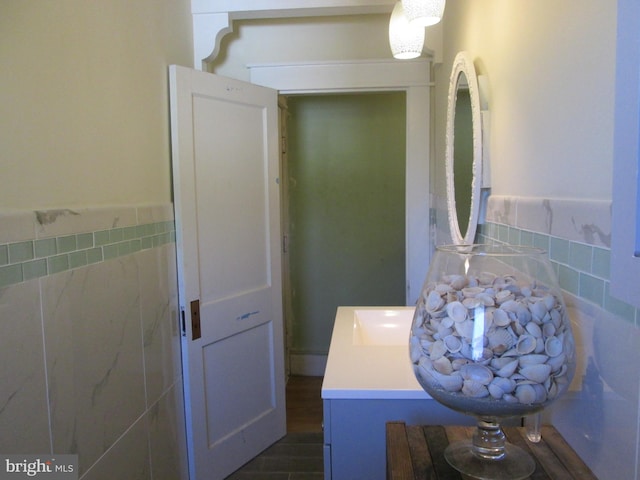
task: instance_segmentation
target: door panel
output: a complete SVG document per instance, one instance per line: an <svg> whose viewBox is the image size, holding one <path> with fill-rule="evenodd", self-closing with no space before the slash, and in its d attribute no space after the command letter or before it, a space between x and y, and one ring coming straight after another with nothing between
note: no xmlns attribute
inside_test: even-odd
<svg viewBox="0 0 640 480"><path fill-rule="evenodd" d="M172 143L180 299L186 326L183 339L183 368L191 479L223 479L285 434L284 381L278 170L277 91L181 67L171 66ZM199 300L200 338L193 339L188 305Z"/></svg>

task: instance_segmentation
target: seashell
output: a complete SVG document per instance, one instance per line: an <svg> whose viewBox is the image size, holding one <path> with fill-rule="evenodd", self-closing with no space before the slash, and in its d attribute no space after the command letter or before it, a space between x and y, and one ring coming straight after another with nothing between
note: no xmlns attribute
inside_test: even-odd
<svg viewBox="0 0 640 480"><path fill-rule="evenodd" d="M494 282L496 278L496 274L492 272L481 272L480 274L479 272L477 279L479 284L484 285L492 285Z"/></svg>
<svg viewBox="0 0 640 480"><path fill-rule="evenodd" d="M504 394L502 398L502 400L508 403L518 403L519 401L517 397L515 395L511 394Z"/></svg>
<svg viewBox="0 0 640 480"><path fill-rule="evenodd" d="M454 322L461 322L465 321L468 317L468 311L466 307L462 303L458 301L453 301L455 302L448 303L446 307L447 315L452 318Z"/></svg>
<svg viewBox="0 0 640 480"><path fill-rule="evenodd" d="M474 322L471 320L463 320L465 321L455 323L455 330L458 334L461 337L471 343L473 336L474 326Z"/></svg>
<svg viewBox="0 0 640 480"><path fill-rule="evenodd" d="M549 312L551 318L550 320L552 323L556 328L556 329L560 329L560 328L562 324L562 314L557 310L551 310L553 311Z"/></svg>
<svg viewBox="0 0 640 480"><path fill-rule="evenodd" d="M463 383L463 381L459 374L445 375L441 374L434 369L431 361L427 357L423 357L415 368L417 376L429 385L435 388L442 388L450 392L456 392L461 390Z"/></svg>
<svg viewBox="0 0 640 480"><path fill-rule="evenodd" d="M537 337L536 340L536 346L534 350L535 353L537 354L541 354L543 353L545 349L545 345L544 341L542 337Z"/></svg>
<svg viewBox="0 0 640 480"><path fill-rule="evenodd" d="M551 373L551 367L547 364L536 364L534 365L529 365L521 368L520 373L525 377L533 382L542 383L546 381Z"/></svg>
<svg viewBox="0 0 640 480"><path fill-rule="evenodd" d="M508 290L502 290L498 292L497 292L495 296L495 300L497 304L502 305L507 302L513 301L515 297L513 293Z"/></svg>
<svg viewBox="0 0 640 480"><path fill-rule="evenodd" d="M483 303L482 299L474 297L463 298L462 304L468 309L474 309L481 306L484 307L484 303Z"/></svg>
<svg viewBox="0 0 640 480"><path fill-rule="evenodd" d="M552 322L547 322L542 325L542 331L543 335L545 338L554 336L557 330L555 326Z"/></svg>
<svg viewBox="0 0 640 480"><path fill-rule="evenodd" d="M556 372L560 370L562 367L566 365L566 355L562 353L554 357L550 357L548 361L547 360L547 364L551 366L552 370L552 372Z"/></svg>
<svg viewBox="0 0 640 480"><path fill-rule="evenodd" d="M548 312L545 302L543 300L539 300L529 305L529 309L531 313L533 318L540 320L542 320Z"/></svg>
<svg viewBox="0 0 640 480"><path fill-rule="evenodd" d="M536 395L534 402L535 403L543 403L547 398L547 390L543 385L539 384L534 384L536 385L532 385Z"/></svg>
<svg viewBox="0 0 640 480"><path fill-rule="evenodd" d="M514 313L519 322L523 325L527 325L531 320L532 316L527 307L521 303L518 302L517 306Z"/></svg>
<svg viewBox="0 0 640 480"><path fill-rule="evenodd" d="M487 385L493 380L494 376L490 369L485 366L477 364L469 364L464 366L460 369L460 373L462 377L465 381L470 380L476 381L483 385Z"/></svg>
<svg viewBox="0 0 640 480"><path fill-rule="evenodd" d="M499 308L493 311L493 323L497 326L504 327L510 324L511 320L508 315L508 313L504 310Z"/></svg>
<svg viewBox="0 0 640 480"><path fill-rule="evenodd" d="M434 290L441 294L447 293L453 291L452 287L448 284L444 283L440 283L435 286Z"/></svg>
<svg viewBox="0 0 640 480"><path fill-rule="evenodd" d="M466 297L470 298L475 297L479 294L484 293L485 289L481 287L476 286L474 287L467 287L462 289L462 294Z"/></svg>
<svg viewBox="0 0 640 480"><path fill-rule="evenodd" d="M445 304L446 303L438 291L432 290L428 295L425 301L425 308L427 312L432 313L441 311Z"/></svg>
<svg viewBox="0 0 640 480"><path fill-rule="evenodd" d="M438 372L445 375L449 375L453 372L453 368L451 363L449 359L444 356L432 361L433 368Z"/></svg>
<svg viewBox="0 0 640 480"><path fill-rule="evenodd" d="M534 336L534 337L538 338L542 337L542 330L539 325L533 322L530 322L526 324L525 329L529 334Z"/></svg>
<svg viewBox="0 0 640 480"><path fill-rule="evenodd" d="M545 342L545 350L546 354L550 357L556 357L562 353L563 349L563 345L561 340L558 337L552 336L547 338Z"/></svg>
<svg viewBox="0 0 640 480"><path fill-rule="evenodd" d="M495 377L490 384L490 386L498 387L505 393L510 393L514 391L516 387L516 382L512 379L501 377Z"/></svg>
<svg viewBox="0 0 640 480"><path fill-rule="evenodd" d="M462 340L458 337L454 335L447 335L443 340L445 345L447 349L450 353L456 353L460 351L462 347Z"/></svg>
<svg viewBox="0 0 640 480"><path fill-rule="evenodd" d="M499 304L501 309L505 310L507 312L511 313L515 313L518 309L519 304L514 298L512 293L507 291L501 291L496 297L496 300ZM499 300L498 295L504 294L504 292L507 292L511 297L504 300Z"/></svg>
<svg viewBox="0 0 640 480"><path fill-rule="evenodd" d="M506 364L496 371L496 376L507 378L512 376L518 367L519 363L517 359L512 359L512 361ZM512 358L511 356L506 358Z"/></svg>
<svg viewBox="0 0 640 480"><path fill-rule="evenodd" d="M543 297L543 300L548 311L551 311L558 303L553 295L549 294L548 294Z"/></svg>
<svg viewBox="0 0 640 480"><path fill-rule="evenodd" d="M471 361L465 358L456 358L451 361L452 365L454 371L458 371L465 365L469 364L470 362Z"/></svg>
<svg viewBox="0 0 640 480"><path fill-rule="evenodd" d="M522 355L530 353L534 351L536 347L536 338L531 335L526 334L519 336L516 346L516 350L518 354Z"/></svg>
<svg viewBox="0 0 640 480"><path fill-rule="evenodd" d="M520 385L516 387L515 395L519 402L523 404L531 404L535 402L537 395L535 390L532 385L526 384L524 385Z"/></svg>
<svg viewBox="0 0 640 480"><path fill-rule="evenodd" d="M481 300L483 305L487 307L491 307L495 306L495 302L494 298L491 294L484 292L479 294L474 298Z"/></svg>
<svg viewBox="0 0 640 480"><path fill-rule="evenodd" d="M532 365L541 364L545 363L549 357L545 355L539 354L526 354L528 355L523 355L518 359L520 367L524 367Z"/></svg>
<svg viewBox="0 0 640 480"><path fill-rule="evenodd" d="M448 276L449 285L454 289L459 291L463 288L468 285L468 280L466 276L462 275L450 275L452 276Z"/></svg>
<svg viewBox="0 0 640 480"><path fill-rule="evenodd" d="M461 391L464 395L475 398L483 398L488 396L489 392L487 386L476 380L470 379L464 381Z"/></svg>
<svg viewBox="0 0 640 480"><path fill-rule="evenodd" d="M509 331L504 328L499 328L487 334L488 344L491 349L496 353L503 353L513 346L515 342L513 335Z"/></svg>
<svg viewBox="0 0 640 480"><path fill-rule="evenodd" d="M411 362L414 363L418 362L421 356L423 356L423 352L420 340L418 337L412 336L410 339L410 354Z"/></svg>
<svg viewBox="0 0 640 480"><path fill-rule="evenodd" d="M445 344L443 340L438 340L432 344L429 349L429 356L432 361L439 359L447 353L447 349Z"/></svg>

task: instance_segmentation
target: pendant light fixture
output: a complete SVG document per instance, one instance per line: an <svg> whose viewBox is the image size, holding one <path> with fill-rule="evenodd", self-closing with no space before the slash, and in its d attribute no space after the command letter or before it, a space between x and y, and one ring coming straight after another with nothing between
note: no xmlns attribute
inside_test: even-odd
<svg viewBox="0 0 640 480"><path fill-rule="evenodd" d="M446 0L402 0L401 2L406 16L410 23L414 24L415 23L426 27L438 23L442 18L444 12Z"/></svg>
<svg viewBox="0 0 640 480"><path fill-rule="evenodd" d="M410 59L419 57L422 53L425 37L425 29L422 25L410 23L405 14L401 1L398 1L395 6L392 12L389 27L389 40L392 53L395 59Z"/></svg>

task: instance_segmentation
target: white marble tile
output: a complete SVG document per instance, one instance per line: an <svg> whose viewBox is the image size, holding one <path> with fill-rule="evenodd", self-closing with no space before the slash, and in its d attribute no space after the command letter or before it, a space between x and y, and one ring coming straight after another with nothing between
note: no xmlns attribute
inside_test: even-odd
<svg viewBox="0 0 640 480"><path fill-rule="evenodd" d="M517 217L515 225L522 229L543 233L565 239L608 248L611 246L611 201L556 199L526 198L513 198L517 205Z"/></svg>
<svg viewBox="0 0 640 480"><path fill-rule="evenodd" d="M81 477L81 480L152 480L148 442L148 430L147 419L143 415L105 454Z"/></svg>
<svg viewBox="0 0 640 480"><path fill-rule="evenodd" d="M496 195L492 195L487 199L486 212L486 220L490 222L509 225L515 225L516 215L516 204L513 197Z"/></svg>
<svg viewBox="0 0 640 480"><path fill-rule="evenodd" d="M62 273L41 279L47 365L49 381L53 446L56 453L78 453L81 473L91 465L129 428L145 409L142 340L138 291L138 268L133 255Z"/></svg>
<svg viewBox="0 0 640 480"><path fill-rule="evenodd" d="M137 207L138 224L145 224L173 220L174 216L173 203L168 204Z"/></svg>
<svg viewBox="0 0 640 480"><path fill-rule="evenodd" d="M177 275L174 243L157 248L143 251L137 254L137 259L140 266L140 300L144 345L146 391L147 391L147 405L153 404L166 389L173 384L180 375L180 337L178 327Z"/></svg>
<svg viewBox="0 0 640 480"><path fill-rule="evenodd" d="M97 231L136 225L137 217L135 207L114 206L110 207L87 208L77 209L56 209L36 211L36 234L39 239L80 233Z"/></svg>
<svg viewBox="0 0 640 480"><path fill-rule="evenodd" d="M0 289L0 378L0 453L51 453L47 406L42 327L38 281L35 280Z"/></svg>
<svg viewBox="0 0 640 480"><path fill-rule="evenodd" d="M35 215L33 211L16 211L0 210L0 244L31 240L35 238L36 224Z"/></svg>
<svg viewBox="0 0 640 480"><path fill-rule="evenodd" d="M182 383L177 383L162 396L150 409L148 413L149 439L152 473L153 480L173 480L184 479L188 478L186 459L186 443L183 408Z"/></svg>

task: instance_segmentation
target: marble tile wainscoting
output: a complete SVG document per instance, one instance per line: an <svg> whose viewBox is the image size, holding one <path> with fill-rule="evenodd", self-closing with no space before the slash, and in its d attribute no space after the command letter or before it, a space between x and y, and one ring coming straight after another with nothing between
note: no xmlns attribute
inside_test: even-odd
<svg viewBox="0 0 640 480"><path fill-rule="evenodd" d="M479 228L476 241L483 244L492 242L538 246L548 251L565 296L577 343L578 369L569 392L545 412L545 420L555 426L599 477L626 480L640 480L640 311L609 295L609 269L611 230L611 207L609 202L542 199L492 196L488 198L484 221ZM440 230L447 230L436 211Z"/></svg>
<svg viewBox="0 0 640 480"><path fill-rule="evenodd" d="M137 206L73 210L69 209L29 212L0 212L0 452L24 454L79 454L79 478L86 480L122 478L156 480L186 478L185 431L184 427L173 210L170 205Z"/></svg>

